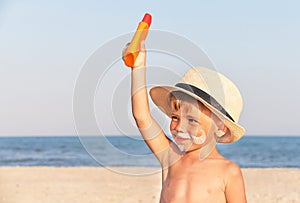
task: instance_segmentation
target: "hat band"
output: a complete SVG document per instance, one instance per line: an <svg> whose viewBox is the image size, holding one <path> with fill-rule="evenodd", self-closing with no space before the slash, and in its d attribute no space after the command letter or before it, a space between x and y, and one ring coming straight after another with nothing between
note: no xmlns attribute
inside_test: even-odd
<svg viewBox="0 0 300 203"><path fill-rule="evenodd" d="M192 85L187 84L183 83L177 83L175 86L186 90L194 94L195 94L201 98L206 102L212 106L217 109L224 115L234 122L235 122L233 118L230 115L217 101L217 100L202 90Z"/></svg>

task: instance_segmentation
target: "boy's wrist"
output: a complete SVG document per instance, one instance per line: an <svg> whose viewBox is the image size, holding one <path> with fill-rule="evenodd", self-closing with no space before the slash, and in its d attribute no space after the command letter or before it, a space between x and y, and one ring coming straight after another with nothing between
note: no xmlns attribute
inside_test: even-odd
<svg viewBox="0 0 300 203"><path fill-rule="evenodd" d="M132 70L142 69L146 68L146 65L139 65L138 66L134 66L133 65Z"/></svg>

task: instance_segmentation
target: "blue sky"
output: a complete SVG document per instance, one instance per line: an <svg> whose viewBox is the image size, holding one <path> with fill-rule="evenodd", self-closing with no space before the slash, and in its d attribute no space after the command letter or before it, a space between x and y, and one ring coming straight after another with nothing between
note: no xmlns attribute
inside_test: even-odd
<svg viewBox="0 0 300 203"><path fill-rule="evenodd" d="M110 40L123 34L134 31L138 23L145 12L150 12L153 17L152 29L169 31L185 37L201 47L209 56L218 70L226 75L234 81L240 89L244 99L244 109L240 119L241 123L246 129L248 135L300 135L300 130L297 125L300 120L300 97L298 88L300 84L300 49L300 15L298 11L299 5L298 1L204 1L195 1L183 3L179 1L72 1L15 1L0 1L0 88L1 92L0 107L0 135L76 135L73 119L72 106L73 90L79 73L86 61L97 49ZM117 134L114 130L108 128L106 133Z"/></svg>

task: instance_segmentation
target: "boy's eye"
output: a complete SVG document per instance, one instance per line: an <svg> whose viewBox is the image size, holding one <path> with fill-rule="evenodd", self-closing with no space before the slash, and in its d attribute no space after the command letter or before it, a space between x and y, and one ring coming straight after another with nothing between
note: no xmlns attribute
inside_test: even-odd
<svg viewBox="0 0 300 203"><path fill-rule="evenodd" d="M191 118L187 120L191 123L200 123L198 121L192 118Z"/></svg>

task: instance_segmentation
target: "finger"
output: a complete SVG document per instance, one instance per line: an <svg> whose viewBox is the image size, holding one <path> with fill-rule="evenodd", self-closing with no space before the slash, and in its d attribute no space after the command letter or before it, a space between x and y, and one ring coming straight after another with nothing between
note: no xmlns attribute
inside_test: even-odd
<svg viewBox="0 0 300 203"><path fill-rule="evenodd" d="M145 52L146 51L145 44L145 40L142 40L140 43L140 50L141 52Z"/></svg>
<svg viewBox="0 0 300 203"><path fill-rule="evenodd" d="M125 46L122 51L122 56L123 58L125 54L129 45L130 45L130 42L128 42Z"/></svg>

